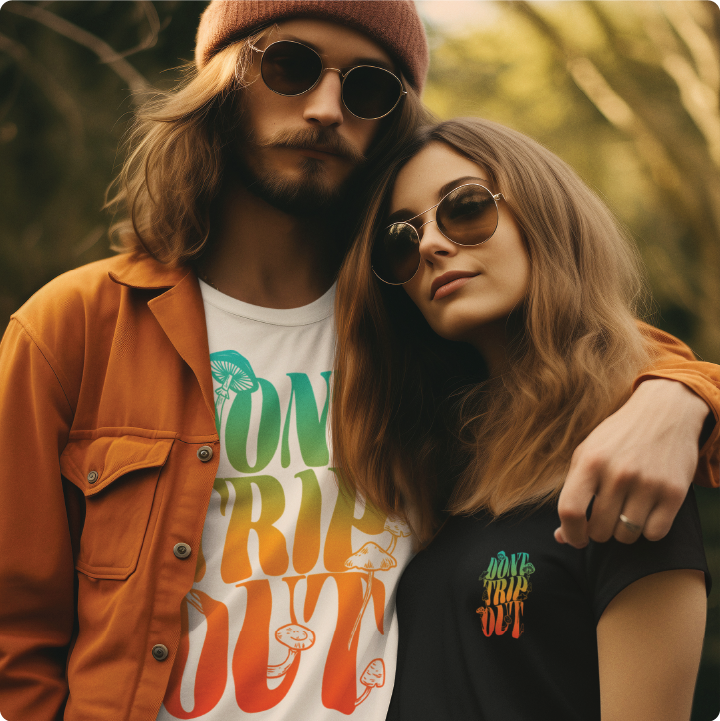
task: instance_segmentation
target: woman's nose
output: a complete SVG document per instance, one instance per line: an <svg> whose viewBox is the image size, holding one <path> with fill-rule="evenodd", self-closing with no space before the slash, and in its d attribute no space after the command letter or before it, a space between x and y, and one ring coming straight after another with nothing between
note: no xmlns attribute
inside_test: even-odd
<svg viewBox="0 0 720 721"><path fill-rule="evenodd" d="M424 222L418 229L418 233L420 237L419 251L422 258L427 261L433 262L433 259L439 256L454 256L457 252L458 246L447 239L440 231L435 220L434 219Z"/></svg>

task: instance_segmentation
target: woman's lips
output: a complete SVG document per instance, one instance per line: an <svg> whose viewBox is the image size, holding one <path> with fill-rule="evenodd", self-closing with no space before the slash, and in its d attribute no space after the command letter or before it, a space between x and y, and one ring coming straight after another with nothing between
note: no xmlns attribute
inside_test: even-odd
<svg viewBox="0 0 720 721"><path fill-rule="evenodd" d="M480 274L461 271L451 271L440 276L434 280L431 286L431 300L438 300L445 297L466 284L472 278Z"/></svg>

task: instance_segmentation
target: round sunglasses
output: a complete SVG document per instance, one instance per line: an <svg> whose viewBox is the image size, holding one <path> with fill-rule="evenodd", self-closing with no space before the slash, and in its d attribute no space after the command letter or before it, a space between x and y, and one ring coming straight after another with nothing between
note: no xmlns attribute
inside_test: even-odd
<svg viewBox="0 0 720 721"><path fill-rule="evenodd" d="M421 262L419 229L434 221L443 236L455 244L462 246L475 246L486 242L496 231L499 219L498 200L505 198L501 193L495 194L480 184L462 184L445 195L440 202L411 218L387 226L375 239L372 252L372 269L380 280L391 285L401 285L410 281L416 274ZM435 219L422 224L417 228L409 222L436 208Z"/></svg>
<svg viewBox="0 0 720 721"><path fill-rule="evenodd" d="M265 84L271 91L284 96L297 96L312 90L319 82L324 72L331 71L338 72L342 85L342 101L349 112L358 118L372 120L383 118L394 110L406 92L399 78L384 68L368 65L358 65L344 72L337 68L324 68L322 58L315 50L297 41L281 40L270 44L263 51L251 45L253 50L262 53L261 76Z"/></svg>

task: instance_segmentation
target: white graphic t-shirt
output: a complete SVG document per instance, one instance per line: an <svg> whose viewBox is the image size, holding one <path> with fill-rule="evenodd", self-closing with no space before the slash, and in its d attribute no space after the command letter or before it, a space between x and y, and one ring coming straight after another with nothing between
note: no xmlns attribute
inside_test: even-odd
<svg viewBox="0 0 720 721"><path fill-rule="evenodd" d="M193 588L182 602L180 644L158 720L201 719L216 721L249 717L260 721L335 720L351 716L359 721L384 721L395 674L397 643L394 588L413 551L408 527L338 490L341 471L332 465L327 427L335 338L334 287L311 305L288 310L269 309L240 302L201 282L215 392L216 419L221 441L221 458L206 517Z"/></svg>

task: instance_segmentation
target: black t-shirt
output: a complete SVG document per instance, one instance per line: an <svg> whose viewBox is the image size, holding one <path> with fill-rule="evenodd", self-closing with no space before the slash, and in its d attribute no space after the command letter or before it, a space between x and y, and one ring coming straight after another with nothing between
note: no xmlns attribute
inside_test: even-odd
<svg viewBox="0 0 720 721"><path fill-rule="evenodd" d="M591 544L580 550L555 542L553 532L559 525L556 505L543 506L530 515L519 513L492 521L489 515L451 518L433 542L416 556L404 572L397 591L399 634L398 667L388 721L533 721L537 719L588 721L601 718L596 626L606 606L624 587L649 574L674 569L697 569L705 572L708 591L710 582L695 499L691 489L667 537L654 543L642 538L628 546L614 540ZM682 623L681 619L668 619L668 623Z"/></svg>

